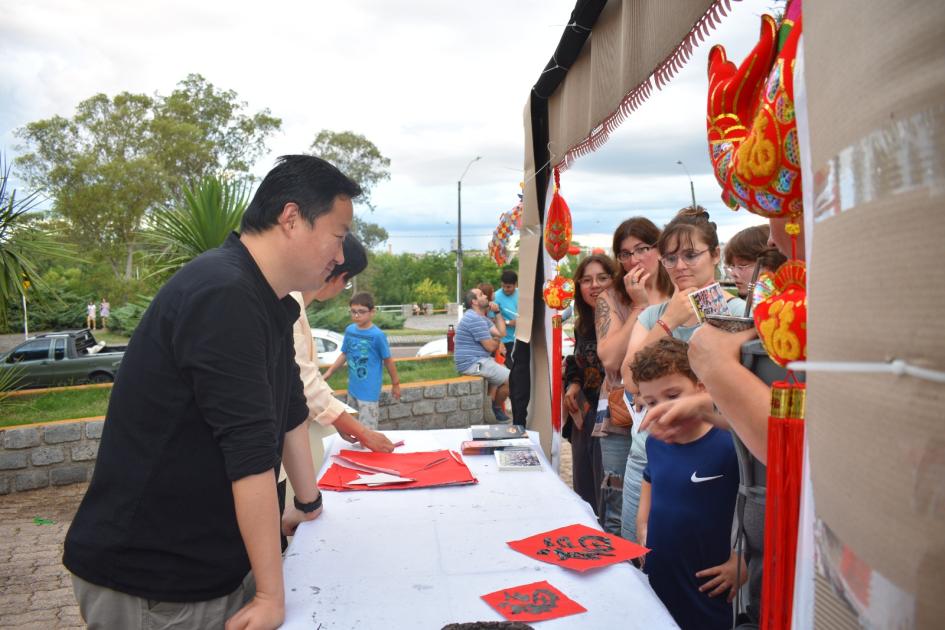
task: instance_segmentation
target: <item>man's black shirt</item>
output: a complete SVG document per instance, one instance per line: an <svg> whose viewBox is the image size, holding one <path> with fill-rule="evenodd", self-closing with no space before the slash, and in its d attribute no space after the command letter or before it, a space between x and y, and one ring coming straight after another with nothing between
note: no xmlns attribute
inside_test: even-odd
<svg viewBox="0 0 945 630"><path fill-rule="evenodd" d="M308 413L294 356L292 326L299 315L299 304L289 296L279 300L240 239L233 233L222 247L203 254L180 270L157 294L128 345L111 395L93 478L65 540L64 564L73 573L91 583L136 596L161 601L202 601L228 594L239 586L250 567L237 522L231 482L271 469L275 485L285 433L303 422Z"/></svg>

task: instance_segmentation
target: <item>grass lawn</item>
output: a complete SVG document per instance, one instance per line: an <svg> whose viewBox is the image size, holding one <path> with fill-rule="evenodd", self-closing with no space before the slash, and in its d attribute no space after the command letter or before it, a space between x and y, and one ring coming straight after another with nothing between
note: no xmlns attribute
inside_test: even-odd
<svg viewBox="0 0 945 630"><path fill-rule="evenodd" d="M408 328L401 328L399 329L384 329L383 332L388 335L403 336L411 335L436 337L434 336L442 336L446 334L446 329L439 330Z"/></svg>
<svg viewBox="0 0 945 630"><path fill-rule="evenodd" d="M413 382L454 378L459 377L454 366L453 356L443 358L429 359L421 361L396 361L396 368L402 385ZM348 374L347 365L338 371L329 379L328 384L334 390L346 390L348 386ZM390 378L387 370L383 368L383 385L390 385Z"/></svg>
<svg viewBox="0 0 945 630"><path fill-rule="evenodd" d="M13 397L0 402L0 428L34 423L105 415L111 388L98 388L79 390L53 391L34 395ZM397 368L402 385L413 382L453 378L457 377L452 357L447 357L420 361L397 361ZM347 389L348 374L345 367L329 380L329 385L336 390ZM386 368L383 373L385 386L391 383Z"/></svg>
<svg viewBox="0 0 945 630"><path fill-rule="evenodd" d="M51 421L104 415L112 388L97 388L93 389L60 391L42 394L9 398L0 403L0 427Z"/></svg>

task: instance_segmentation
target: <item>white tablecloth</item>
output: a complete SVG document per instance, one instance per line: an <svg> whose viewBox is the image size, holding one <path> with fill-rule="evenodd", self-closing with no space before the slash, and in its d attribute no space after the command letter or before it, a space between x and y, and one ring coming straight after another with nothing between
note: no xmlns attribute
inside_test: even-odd
<svg viewBox="0 0 945 630"><path fill-rule="evenodd" d="M626 563L581 573L534 560L511 549L506 542L574 523L598 526L589 506L561 482L542 455L543 471L498 471L493 455L470 455L463 458L480 483L473 485L407 490L325 492L323 514L315 521L301 525L285 555L286 628L333 630L356 628L360 630L438 629L450 622L502 620L479 596L505 588L545 580L586 608L588 612L538 623L542 630L585 628L678 628L650 587L644 574ZM405 439L398 452L459 449L460 442L470 438L468 429L385 432L392 440ZM325 439L327 455L349 446L335 435Z"/></svg>

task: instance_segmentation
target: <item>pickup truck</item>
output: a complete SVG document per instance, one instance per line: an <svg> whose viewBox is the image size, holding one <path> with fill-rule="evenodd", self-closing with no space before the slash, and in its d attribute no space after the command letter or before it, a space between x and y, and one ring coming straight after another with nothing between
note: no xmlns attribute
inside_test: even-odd
<svg viewBox="0 0 945 630"><path fill-rule="evenodd" d="M18 377L15 387L22 388L45 387L86 383L106 383L114 380L126 346L109 346L103 341L97 341L89 329L41 334L27 340L0 358L0 370L16 370Z"/></svg>

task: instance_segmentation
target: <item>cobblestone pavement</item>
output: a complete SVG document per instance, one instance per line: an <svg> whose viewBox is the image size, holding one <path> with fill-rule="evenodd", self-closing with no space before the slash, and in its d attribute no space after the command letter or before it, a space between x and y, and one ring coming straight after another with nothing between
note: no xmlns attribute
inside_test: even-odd
<svg viewBox="0 0 945 630"><path fill-rule="evenodd" d="M41 630L84 628L74 597L69 574L61 564L62 544L65 534L88 485L83 483L10 494L0 498L0 568L0 628L19 628ZM560 476L567 485L571 487L571 455L570 444L564 441L561 450Z"/></svg>
<svg viewBox="0 0 945 630"><path fill-rule="evenodd" d="M57 629L83 628L83 624L73 594L70 576L61 563L62 540L88 485L83 483L10 494L0 498L0 577L0 628Z"/></svg>

